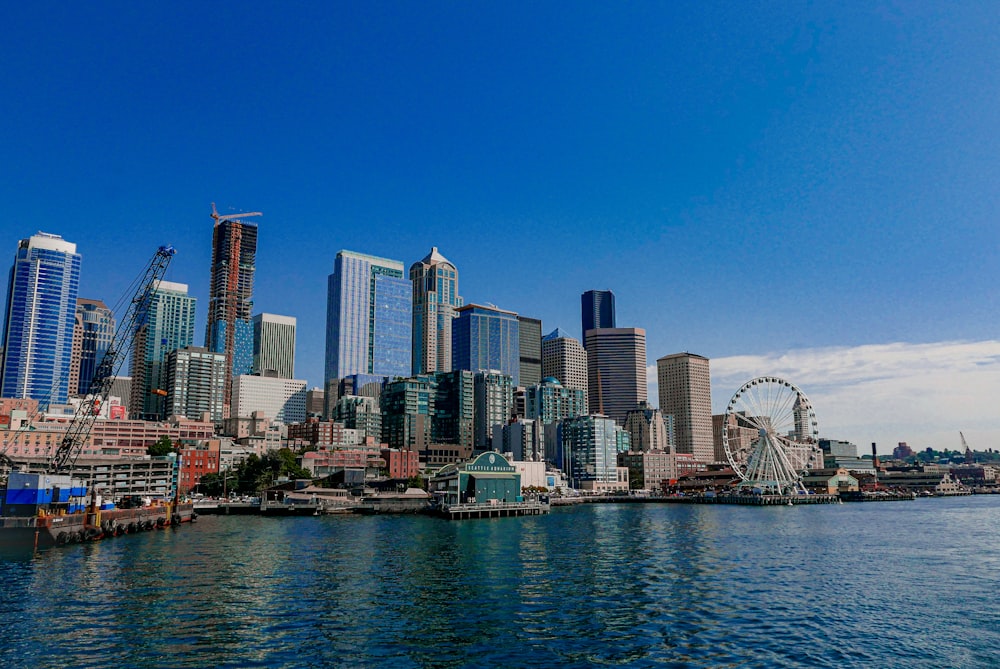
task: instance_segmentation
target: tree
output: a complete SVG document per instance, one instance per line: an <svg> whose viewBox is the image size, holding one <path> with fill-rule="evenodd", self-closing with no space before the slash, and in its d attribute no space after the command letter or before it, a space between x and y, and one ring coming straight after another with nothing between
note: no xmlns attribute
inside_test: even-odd
<svg viewBox="0 0 1000 669"><path fill-rule="evenodd" d="M175 452L175 448L169 436L163 435L153 444L147 447L147 454L154 457L164 456L169 454Z"/></svg>
<svg viewBox="0 0 1000 669"><path fill-rule="evenodd" d="M406 483L406 488L413 488L424 489L424 480L418 475L414 475L409 478Z"/></svg>

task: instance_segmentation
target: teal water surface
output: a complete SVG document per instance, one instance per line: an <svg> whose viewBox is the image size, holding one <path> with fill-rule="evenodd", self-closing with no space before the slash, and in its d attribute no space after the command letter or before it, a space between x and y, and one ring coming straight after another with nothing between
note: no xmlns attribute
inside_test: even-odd
<svg viewBox="0 0 1000 669"><path fill-rule="evenodd" d="M1000 495L888 503L795 507L751 507L603 504L557 509L549 516L453 522L415 516L339 516L302 518L202 517L192 526L49 550L35 556L0 556L0 609L4 628L0 657L2 667L587 667L1000 667L1000 616L997 605L1000 565Z"/></svg>

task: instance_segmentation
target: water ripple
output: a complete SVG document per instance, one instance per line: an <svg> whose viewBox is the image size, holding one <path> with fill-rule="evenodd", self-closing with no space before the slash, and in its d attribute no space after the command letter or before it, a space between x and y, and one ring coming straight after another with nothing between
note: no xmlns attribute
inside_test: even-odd
<svg viewBox="0 0 1000 669"><path fill-rule="evenodd" d="M590 505L532 518L450 522L421 517L341 517L288 519L207 517L190 527L47 551L35 557L0 555L0 606L6 626L0 666L89 667L507 667L995 667L1000 615L993 601L1000 561L994 542L1000 528L1000 499L982 497L894 504L764 508L633 505Z"/></svg>

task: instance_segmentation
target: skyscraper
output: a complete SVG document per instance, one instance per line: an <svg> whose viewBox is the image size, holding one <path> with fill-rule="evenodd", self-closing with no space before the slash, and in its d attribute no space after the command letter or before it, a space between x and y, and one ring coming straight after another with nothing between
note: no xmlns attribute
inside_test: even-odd
<svg viewBox="0 0 1000 669"><path fill-rule="evenodd" d="M131 364L132 388L128 411L132 418L164 420L168 415L165 400L167 388L166 367L167 356L171 351L193 345L196 299L188 294L188 284L160 281L153 293L147 311L137 315L139 326L133 347Z"/></svg>
<svg viewBox="0 0 1000 669"><path fill-rule="evenodd" d="M166 401L166 414L184 416L193 420L199 420L204 413L208 413L211 421L218 422L223 420L224 385L228 369L225 354L208 351L206 348L189 346L181 349L171 350L167 356L165 373L167 390Z"/></svg>
<svg viewBox="0 0 1000 669"><path fill-rule="evenodd" d="M581 335L586 348L586 334L590 329L616 328L614 294L609 290L591 290L581 294L581 322L582 326Z"/></svg>
<svg viewBox="0 0 1000 669"><path fill-rule="evenodd" d="M326 382L354 374L370 374L388 377L407 377L411 374L412 283L405 278L402 262L342 250L336 255L334 271L328 278L328 292L325 377Z"/></svg>
<svg viewBox="0 0 1000 669"><path fill-rule="evenodd" d="M519 364L520 360L519 339L519 322L517 313L501 310L495 307L472 304L458 308L458 316L453 325L453 368L474 371L497 371L512 378L515 386L519 384Z"/></svg>
<svg viewBox="0 0 1000 669"><path fill-rule="evenodd" d="M513 406L513 388L515 384L510 376L494 371L478 371L474 378L474 399L475 403L474 420L474 444L477 451L491 450L492 445L493 426L506 424L510 419Z"/></svg>
<svg viewBox="0 0 1000 669"><path fill-rule="evenodd" d="M241 220L251 216L260 216L259 212L222 216L215 213L213 204L214 228L209 300L209 309L205 342L205 347L211 351L225 354L227 362L224 404L224 411L228 412L231 392L231 380L234 375L250 374L253 362L253 336L251 317L258 229L256 224Z"/></svg>
<svg viewBox="0 0 1000 669"><path fill-rule="evenodd" d="M646 331L639 328L602 328L586 331L586 348L588 364L588 400L590 413L607 415L623 425L628 412L647 400L648 395L646 365Z"/></svg>
<svg viewBox="0 0 1000 669"><path fill-rule="evenodd" d="M252 374L262 376L273 376L283 379L292 379L294 375L296 319L293 317L264 313L253 316L253 361Z"/></svg>
<svg viewBox="0 0 1000 669"><path fill-rule="evenodd" d="M587 354L579 340L571 337L561 329L557 328L542 339L542 372L543 378L548 377L556 378L566 389L579 389L584 391L585 402L588 396L588 385Z"/></svg>
<svg viewBox="0 0 1000 669"><path fill-rule="evenodd" d="M518 385L524 387L536 385L542 381L542 353L541 349L542 329L542 322L538 319L522 316L518 316L519 326L519 374Z"/></svg>
<svg viewBox="0 0 1000 669"><path fill-rule="evenodd" d="M464 303L458 293L458 273L456 267L433 247L427 256L410 267L409 276L412 283L413 306L412 317L412 374L419 374L441 371L452 371L452 322L456 315L455 310Z"/></svg>
<svg viewBox="0 0 1000 669"><path fill-rule="evenodd" d="M110 345L115 333L115 319L110 309L100 300L77 298L74 333L74 353L70 375L70 394L85 395L101 361Z"/></svg>
<svg viewBox="0 0 1000 669"><path fill-rule="evenodd" d="M709 360L702 356L685 352L664 356L657 360L659 406L662 414L674 416L677 452L692 454L696 460L707 463L714 461L713 432Z"/></svg>
<svg viewBox="0 0 1000 669"><path fill-rule="evenodd" d="M3 340L3 367L0 373L0 396L10 398L29 398L38 400L42 405L66 403L69 392L69 375L81 261L81 257L76 251L76 244L68 242L57 235L40 232L27 239L20 240L10 275Z"/></svg>

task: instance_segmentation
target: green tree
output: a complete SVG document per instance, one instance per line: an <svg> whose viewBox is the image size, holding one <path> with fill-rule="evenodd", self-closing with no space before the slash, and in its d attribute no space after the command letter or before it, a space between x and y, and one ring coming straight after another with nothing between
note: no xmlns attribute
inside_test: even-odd
<svg viewBox="0 0 1000 669"><path fill-rule="evenodd" d="M147 447L147 454L154 457L164 456L176 451L174 445L168 435L163 435L153 444Z"/></svg>

